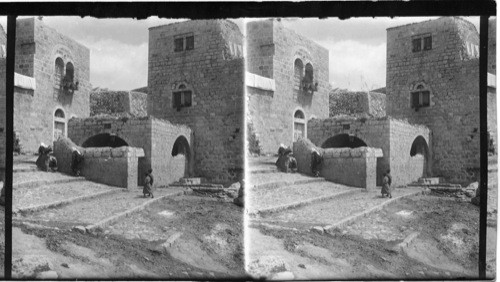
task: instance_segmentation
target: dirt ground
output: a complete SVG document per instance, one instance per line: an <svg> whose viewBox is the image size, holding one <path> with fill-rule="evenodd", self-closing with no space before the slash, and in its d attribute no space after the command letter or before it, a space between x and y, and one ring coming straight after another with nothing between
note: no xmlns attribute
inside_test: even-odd
<svg viewBox="0 0 500 282"><path fill-rule="evenodd" d="M258 228L262 236L269 236L279 240L271 244L282 243L283 250L275 253L280 254L283 264L270 272L290 271L298 279L434 279L438 278L449 279L472 278L478 276L478 250L479 208L468 202L435 195L421 195L403 199L384 208L345 227L335 229L323 234L307 230L293 229L275 229L264 226L252 227ZM495 267L496 221L489 221L488 264L487 270L490 277L494 277ZM406 237L410 244L399 247ZM267 246L260 246L262 250Z"/></svg>
<svg viewBox="0 0 500 282"><path fill-rule="evenodd" d="M136 239L115 233L119 224L92 234L84 234L69 229L63 224L48 223L43 226L31 223L13 223L13 277L35 278L43 272L56 271L59 279L80 278L112 278L116 279L135 278L151 278L180 279L244 277L243 260L243 242L242 209L236 205L196 196L179 196L154 203L143 211L130 217L146 223L153 229L163 232L177 226L182 235L167 248L161 247L167 240L151 236L140 236L141 231L137 230ZM166 210L176 211L173 217L166 218L156 215ZM197 263L204 260L213 262L216 268ZM121 224L121 229L129 227Z"/></svg>

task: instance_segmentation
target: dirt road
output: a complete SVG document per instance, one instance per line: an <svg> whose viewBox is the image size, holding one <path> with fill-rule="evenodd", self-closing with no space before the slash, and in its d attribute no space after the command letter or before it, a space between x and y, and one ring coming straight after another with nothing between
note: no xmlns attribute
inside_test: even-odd
<svg viewBox="0 0 500 282"><path fill-rule="evenodd" d="M455 199L430 195L421 195L403 199L346 226L323 233L301 229L301 223L296 226L287 221L286 227L279 228L262 225L254 225L249 232L254 238L250 247L250 269L253 276L282 277L300 279L435 279L440 278L453 279L478 277L478 253L479 208L470 203ZM494 249L496 237L496 226L490 220L489 233L488 274L493 278L495 258Z"/></svg>
<svg viewBox="0 0 500 282"><path fill-rule="evenodd" d="M63 222L13 223L13 277L34 278L46 277L63 279L80 278L111 278L115 279L136 278L190 279L244 277L243 260L242 209L233 204L222 202L203 197L191 196L180 196L172 198L168 198L150 205L146 209L127 218L95 234L84 234L67 228L71 225Z"/></svg>

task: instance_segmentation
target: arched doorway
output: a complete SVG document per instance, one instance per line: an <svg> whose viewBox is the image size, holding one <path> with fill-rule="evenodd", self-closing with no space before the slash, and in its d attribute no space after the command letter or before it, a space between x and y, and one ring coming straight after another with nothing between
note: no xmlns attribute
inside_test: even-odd
<svg viewBox="0 0 500 282"><path fill-rule="evenodd" d="M127 142L121 138L115 135L112 135L108 133L101 133L103 134L98 134L93 136L89 138L84 142L83 141L82 147L86 148L91 147L110 147L115 148L124 146L128 146Z"/></svg>
<svg viewBox="0 0 500 282"><path fill-rule="evenodd" d="M339 134L329 138L323 143L321 147L324 148L354 148L366 146L364 147L368 146L367 145L363 140L355 136L353 136L346 134Z"/></svg>
<svg viewBox="0 0 500 282"><path fill-rule="evenodd" d="M66 137L66 123L65 114L63 110L61 109L57 109L54 113L54 119L53 117L54 122L53 129L53 141L57 141L60 136Z"/></svg>
<svg viewBox="0 0 500 282"><path fill-rule="evenodd" d="M171 154L172 158L172 164L170 173L172 173L173 178L177 180L184 177L188 177L189 175L190 156L191 156L189 143L186 137L181 135L176 139L172 148Z"/></svg>
<svg viewBox="0 0 500 282"><path fill-rule="evenodd" d="M306 122L304 112L300 110L296 110L294 114L294 118L293 137L293 142L297 141L300 138L306 138Z"/></svg>
<svg viewBox="0 0 500 282"><path fill-rule="evenodd" d="M414 140L411 146L410 153L410 157L409 164L410 168L407 170L411 173L412 179L410 180L417 180L421 177L425 177L429 176L428 172L428 168L429 148L427 142L423 136L417 136Z"/></svg>

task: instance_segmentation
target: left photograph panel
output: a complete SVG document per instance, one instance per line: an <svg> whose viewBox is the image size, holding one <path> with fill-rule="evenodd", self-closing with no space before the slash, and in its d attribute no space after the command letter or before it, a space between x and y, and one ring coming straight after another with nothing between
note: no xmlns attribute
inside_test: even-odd
<svg viewBox="0 0 500 282"><path fill-rule="evenodd" d="M16 24L14 94L14 153L12 207L12 277L23 279L125 279L129 278L176 279L232 279L245 277L243 246L244 100L243 20L210 20L198 21L149 18L144 20L67 17L18 17ZM5 144L4 117L0 117L1 144ZM3 176L5 150L2 146L0 164ZM0 29L0 41L5 45L5 31ZM0 247L3 253L4 238L1 234ZM5 106L5 90L0 103ZM5 62L1 73L5 75Z"/></svg>

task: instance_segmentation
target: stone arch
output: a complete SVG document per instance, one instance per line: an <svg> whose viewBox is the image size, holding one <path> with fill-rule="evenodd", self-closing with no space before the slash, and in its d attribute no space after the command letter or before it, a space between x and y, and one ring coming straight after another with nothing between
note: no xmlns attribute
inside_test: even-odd
<svg viewBox="0 0 500 282"><path fill-rule="evenodd" d="M293 115L293 139L292 143L296 141L300 138L307 138L307 127L306 116L302 108L299 107L294 110Z"/></svg>
<svg viewBox="0 0 500 282"><path fill-rule="evenodd" d="M188 139L185 136L181 135L176 138L176 139L172 147L171 153L172 159L172 164L170 173L172 174L174 179L179 179L184 177L188 177L190 175L191 157L191 150Z"/></svg>
<svg viewBox="0 0 500 282"><path fill-rule="evenodd" d="M329 138L325 141L323 143L321 146L323 148L348 148L367 147L367 145L365 141L355 136L346 134L338 134Z"/></svg>
<svg viewBox="0 0 500 282"><path fill-rule="evenodd" d="M110 147L115 148L125 146L129 146L127 142L125 140L118 136L113 134L106 133L102 133L93 136L87 139L82 143L82 147L86 148L91 147Z"/></svg>
<svg viewBox="0 0 500 282"><path fill-rule="evenodd" d="M53 113L53 141L55 141L61 136L67 137L67 128L66 115L63 109L61 108L56 108Z"/></svg>
<svg viewBox="0 0 500 282"><path fill-rule="evenodd" d="M409 163L410 167L409 171L414 174L413 179L417 179L421 177L425 177L429 175L429 147L426 140L423 136L419 135L414 140L412 143L409 154L410 155L410 159Z"/></svg>

